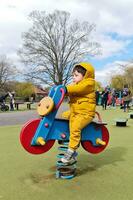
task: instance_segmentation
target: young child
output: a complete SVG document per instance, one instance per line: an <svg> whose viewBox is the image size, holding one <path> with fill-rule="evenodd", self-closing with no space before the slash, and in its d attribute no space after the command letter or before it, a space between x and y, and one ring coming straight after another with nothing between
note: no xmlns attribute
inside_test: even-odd
<svg viewBox="0 0 133 200"><path fill-rule="evenodd" d="M70 136L68 149L65 155L61 160L62 162L67 164L67 163L71 162L71 160L75 159L76 153L77 148L79 147L81 136L81 130L92 121L95 115L96 102L95 91L95 80L94 69L92 65L88 63L80 63L74 67L73 72L73 83L69 85L66 86L67 92L68 97L69 95L70 101L70 111L67 111L63 113L64 118L70 119L69 120Z"/></svg>

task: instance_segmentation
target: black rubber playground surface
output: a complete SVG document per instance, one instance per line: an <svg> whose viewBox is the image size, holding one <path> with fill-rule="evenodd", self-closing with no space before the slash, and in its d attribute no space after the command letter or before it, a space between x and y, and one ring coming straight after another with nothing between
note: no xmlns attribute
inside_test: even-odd
<svg viewBox="0 0 133 200"><path fill-rule="evenodd" d="M81 146L78 151L77 176L70 180L61 180L55 178L55 167L57 159L56 155L60 152L57 150L58 146L58 142L46 153L39 155L32 155L26 152L22 147L19 140L20 131L24 122L29 119L38 117L36 115L36 111L25 111L13 113L6 113L7 115L0 113L0 122L4 121L2 126L0 126L0 199L7 200L41 200L43 199L48 200L52 199L65 200L73 199L80 200L129 200L133 200L133 119L129 119L126 127L116 127L114 119L120 117L128 117L128 113L124 113L123 110L118 109L109 109L105 112L99 106L98 110L101 114L104 121L108 123L107 127L110 133L110 142L106 149L101 153L96 155L90 154L84 150ZM11 121L13 125L10 125ZM15 123L20 125L15 125Z"/></svg>

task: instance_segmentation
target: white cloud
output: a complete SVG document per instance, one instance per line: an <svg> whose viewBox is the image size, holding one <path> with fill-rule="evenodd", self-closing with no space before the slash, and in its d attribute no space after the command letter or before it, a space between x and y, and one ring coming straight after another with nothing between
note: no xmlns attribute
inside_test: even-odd
<svg viewBox="0 0 133 200"><path fill-rule="evenodd" d="M79 1L81 5L81 10L83 13L83 18L94 21L97 24L98 32L104 32L102 33L109 32L115 32L121 35L126 36L132 36L133 34L133 25L132 27L133 14L132 10L133 6L133 1L131 0L119 0L115 1L115 0L110 1L104 0L96 1L98 0L88 0L90 1L84 0L80 1ZM87 12L87 8L89 8L88 10ZM79 16L82 17L82 15Z"/></svg>
<svg viewBox="0 0 133 200"><path fill-rule="evenodd" d="M109 84L112 76L122 74L124 73L124 67L121 66L127 66L128 62L120 61L116 61L112 63L109 63L102 68L104 69L96 70L96 80L100 82L105 86Z"/></svg>
<svg viewBox="0 0 133 200"><path fill-rule="evenodd" d="M56 9L70 11L72 18L77 18L81 21L88 21L91 23L96 23L97 27L97 32L92 37L101 43L103 50L103 54L98 58L101 59L108 58L108 57L123 53L127 51L127 46L132 42L130 37L133 37L133 25L132 27L133 15L132 9L133 7L133 0L114 0L110 1L104 0L96 1L98 0L55 0L35 0L37 1L29 0L5 0L1 2L0 11L0 51L10 57L14 57L12 58L15 59L15 54L17 49L21 44L22 40L21 39L21 33L27 30L30 24L26 16L33 10L44 10L47 12L51 12ZM107 34L116 32L119 36L125 37L122 39L116 39ZM106 74L106 69L104 69L103 74ZM100 77L100 71L98 76Z"/></svg>
<svg viewBox="0 0 133 200"><path fill-rule="evenodd" d="M98 40L101 45L102 52L103 53L95 58L100 59L102 59L107 58L113 56L115 56L119 54L126 53L127 51L127 46L133 41L129 39L122 40L124 39L115 39L108 35L100 34L96 34L95 38Z"/></svg>

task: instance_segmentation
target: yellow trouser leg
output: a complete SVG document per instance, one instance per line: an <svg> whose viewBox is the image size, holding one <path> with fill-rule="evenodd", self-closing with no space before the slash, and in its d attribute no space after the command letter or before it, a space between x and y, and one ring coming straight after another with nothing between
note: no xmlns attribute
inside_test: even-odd
<svg viewBox="0 0 133 200"><path fill-rule="evenodd" d="M70 110L68 110L64 112L63 111L62 116L63 118L68 119L70 118Z"/></svg>
<svg viewBox="0 0 133 200"><path fill-rule="evenodd" d="M85 126L91 122L93 118L90 116L88 116L80 114L71 114L69 124L70 131L69 146L70 149L75 150L77 149L80 142L81 135L81 131Z"/></svg>

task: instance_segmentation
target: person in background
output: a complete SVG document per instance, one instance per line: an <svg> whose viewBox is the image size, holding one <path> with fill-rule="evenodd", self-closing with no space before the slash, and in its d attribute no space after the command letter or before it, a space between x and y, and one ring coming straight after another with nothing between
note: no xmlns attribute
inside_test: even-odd
<svg viewBox="0 0 133 200"><path fill-rule="evenodd" d="M116 93L114 88L112 91L112 106L115 107L116 105Z"/></svg>
<svg viewBox="0 0 133 200"><path fill-rule="evenodd" d="M99 99L100 95L99 90L96 90L96 105L99 105Z"/></svg>
<svg viewBox="0 0 133 200"><path fill-rule="evenodd" d="M0 103L5 104L5 101L9 94L8 93L6 94L1 96L0 99Z"/></svg>
<svg viewBox="0 0 133 200"><path fill-rule="evenodd" d="M105 111L107 107L108 97L109 92L107 88L105 88L105 89L102 93L102 99L101 104L103 108L103 111L105 108Z"/></svg>
<svg viewBox="0 0 133 200"><path fill-rule="evenodd" d="M10 111L14 111L14 102L15 104L14 96L14 92L10 93L12 92L8 92L8 94L10 98Z"/></svg>
<svg viewBox="0 0 133 200"><path fill-rule="evenodd" d="M112 95L111 90L108 95L107 107L108 105L110 107L112 104Z"/></svg>
<svg viewBox="0 0 133 200"><path fill-rule="evenodd" d="M127 91L127 92L123 94L123 100L124 108L124 112L128 112L129 110L129 103L130 103L132 99L132 95L130 90Z"/></svg>

